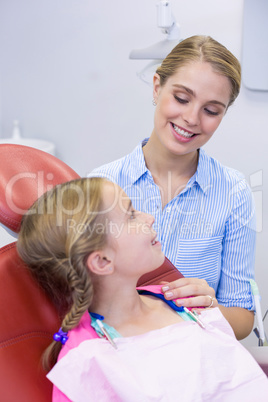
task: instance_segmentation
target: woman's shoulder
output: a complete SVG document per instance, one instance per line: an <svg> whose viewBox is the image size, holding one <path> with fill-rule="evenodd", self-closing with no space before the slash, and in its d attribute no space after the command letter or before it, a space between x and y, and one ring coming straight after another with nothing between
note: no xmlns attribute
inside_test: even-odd
<svg viewBox="0 0 268 402"><path fill-rule="evenodd" d="M246 182L244 174L236 169L233 168L225 165L215 158L209 155L202 149L200 149L200 157L203 169L210 173L212 179L219 179L223 180L227 183L229 183L232 185L241 182Z"/></svg>
<svg viewBox="0 0 268 402"><path fill-rule="evenodd" d="M123 175L130 175L131 177L131 172L136 170L135 166L137 163L140 167L140 159L144 159L142 151L141 144L139 144L132 152L120 158L113 161L100 166L92 170L87 176L90 177L103 177L109 180L117 182L119 177Z"/></svg>
<svg viewBox="0 0 268 402"><path fill-rule="evenodd" d="M91 177L102 177L107 179L118 184L123 188L126 186L130 185L138 179L147 169L145 162L144 157L142 150L142 143L140 143L132 152L121 158L109 163L103 165L95 169L86 176Z"/></svg>
<svg viewBox="0 0 268 402"><path fill-rule="evenodd" d="M124 157L100 166L92 170L87 176L88 177L103 177L107 179L112 181L116 181L117 176L119 175L122 170L122 167L126 165L125 164L127 160L127 156L124 156Z"/></svg>

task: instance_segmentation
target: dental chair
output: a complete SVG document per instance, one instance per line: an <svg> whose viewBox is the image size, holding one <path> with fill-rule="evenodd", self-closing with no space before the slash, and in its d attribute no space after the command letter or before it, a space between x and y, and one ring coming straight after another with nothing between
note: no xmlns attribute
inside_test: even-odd
<svg viewBox="0 0 268 402"><path fill-rule="evenodd" d="M63 162L48 153L29 147L11 144L0 144L0 230L2 230L0 250L0 315L1 319L0 330L0 401L7 402L51 402L52 385L46 378L46 374L41 365L41 357L47 346L51 343L53 335L60 326L59 312L36 282L31 276L27 268L18 255L16 249L16 235L19 231L22 216L38 197L55 185L78 178L80 176ZM138 285L157 284L161 281L172 281L182 276L174 266L166 259L163 265L153 272L145 275L139 280Z"/></svg>
<svg viewBox="0 0 268 402"><path fill-rule="evenodd" d="M44 350L51 342L51 335L59 326L59 319L57 310L36 283L19 257L16 250L16 241L2 246L0 250L0 310L1 314L0 347L0 400L4 402L20 401L25 402L42 402L51 400L51 386L41 366L41 356ZM0 147L0 221L2 225L2 232L5 227L9 236L15 236L19 229L22 216L38 197L48 189L57 184L80 177L72 169L56 158L49 154L33 148L3 143ZM3 243L4 234L1 238Z"/></svg>

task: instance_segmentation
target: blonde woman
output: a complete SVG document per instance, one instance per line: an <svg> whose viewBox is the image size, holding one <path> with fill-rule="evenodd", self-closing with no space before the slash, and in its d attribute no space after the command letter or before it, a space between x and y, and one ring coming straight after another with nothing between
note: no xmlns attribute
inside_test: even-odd
<svg viewBox="0 0 268 402"><path fill-rule="evenodd" d="M116 161L96 169L89 175L104 177L115 182L123 188L132 201L135 208L153 215L155 219L154 225L166 256L186 278L164 285L163 290L167 299L184 298L181 302L185 307L219 307L231 325L238 339L244 338L251 332L254 318L250 281L254 274L255 234L255 215L251 192L241 173L222 165L216 160L206 154L202 147L213 135L231 105L239 94L241 79L240 63L232 53L222 45L209 36L194 36L180 42L165 59L157 70L153 78L153 102L155 106L154 126L151 135L139 144L132 153Z"/></svg>

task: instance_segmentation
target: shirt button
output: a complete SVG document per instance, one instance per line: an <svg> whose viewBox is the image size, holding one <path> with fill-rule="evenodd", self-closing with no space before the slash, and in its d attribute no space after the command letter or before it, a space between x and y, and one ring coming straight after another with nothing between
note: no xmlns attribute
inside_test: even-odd
<svg viewBox="0 0 268 402"><path fill-rule="evenodd" d="M167 207L166 210L168 213L171 211L171 207Z"/></svg>

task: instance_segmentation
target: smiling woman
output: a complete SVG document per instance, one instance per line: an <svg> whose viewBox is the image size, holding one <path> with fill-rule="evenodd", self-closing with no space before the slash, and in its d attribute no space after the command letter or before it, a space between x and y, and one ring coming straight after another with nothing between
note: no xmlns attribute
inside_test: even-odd
<svg viewBox="0 0 268 402"><path fill-rule="evenodd" d="M132 153L118 160L94 170L89 176L105 177L120 185L132 201L135 208L154 216L155 220L154 226L163 250L168 259L181 271L185 278L165 285L165 297L169 299L181 297L185 307L219 307L232 326L238 339L242 339L251 332L253 324L253 304L249 281L254 275L255 229L255 214L251 191L242 174L221 164L216 160L206 154L202 147L213 136L230 105L232 105L239 93L241 80L241 69L239 61L227 48L208 36L193 36L182 41L175 47L158 68L153 79L153 95L155 108L154 126L150 137L145 139Z"/></svg>
<svg viewBox="0 0 268 402"><path fill-rule="evenodd" d="M192 162L195 158L197 166L198 156L196 150L205 144L212 136L218 127L227 109L229 102L231 90L231 85L227 77L215 73L212 67L209 63L201 62L193 62L180 68L166 82L164 86L160 85L161 78L157 73L154 77L154 91L153 93L156 104L156 108L154 129L151 135L150 140L144 148L145 160L148 148L156 149L158 143L172 155L183 155L185 163L187 163L186 158L189 157Z"/></svg>

